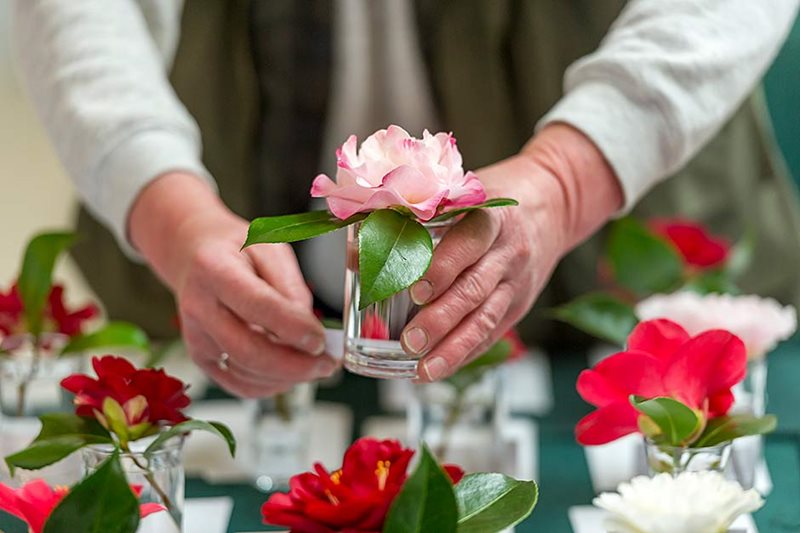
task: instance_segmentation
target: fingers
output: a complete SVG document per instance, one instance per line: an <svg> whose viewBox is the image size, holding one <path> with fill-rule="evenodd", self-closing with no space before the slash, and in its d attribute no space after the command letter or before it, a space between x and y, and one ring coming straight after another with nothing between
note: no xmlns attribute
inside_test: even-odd
<svg viewBox="0 0 800 533"><path fill-rule="evenodd" d="M247 248L244 252L251 262L257 274L289 301L298 304L302 307L311 310L313 306L313 296L304 279L292 247L287 244L272 244Z"/></svg>
<svg viewBox="0 0 800 533"><path fill-rule="evenodd" d="M481 353L490 347L493 340L505 331L506 325L506 318L514 298L514 290L511 284L507 282L501 282L483 304L471 313L439 343L432 350L420 363L419 372L420 379L424 381L436 381L452 374L471 356Z"/></svg>
<svg viewBox="0 0 800 533"><path fill-rule="evenodd" d="M423 278L411 287L410 292L412 300L419 305L425 304L434 300L447 291L459 275L466 269L478 261L490 248L499 234L500 225L496 218L482 211L474 211L448 231L434 251L431 265Z"/></svg>

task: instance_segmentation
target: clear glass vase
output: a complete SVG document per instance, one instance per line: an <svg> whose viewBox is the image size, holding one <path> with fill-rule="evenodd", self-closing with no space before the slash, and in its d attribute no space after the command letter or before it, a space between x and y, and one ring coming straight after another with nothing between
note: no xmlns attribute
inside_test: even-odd
<svg viewBox="0 0 800 533"><path fill-rule="evenodd" d="M731 442L727 442L714 446L696 448L678 447L658 444L645 437L645 451L648 467L651 475L662 473L669 473L675 476L684 472L711 471L724 472L727 467L731 454Z"/></svg>
<svg viewBox="0 0 800 533"><path fill-rule="evenodd" d="M359 311L360 291L360 280L358 270L358 232L361 224L352 224L348 229L345 287L344 330L346 337L344 363L345 368L354 373L370 377L389 379L408 379L417 377L417 365L420 355L408 355L401 346L400 337L405 327L418 311L419 307L412 301L408 290L404 290L382 301L372 304ZM444 235L454 222L454 218L437 223L424 224L432 238L434 247L440 242Z"/></svg>
<svg viewBox="0 0 800 533"><path fill-rule="evenodd" d="M736 413L749 414L759 417L766 415L767 393L767 359L764 357L749 360L747 364L747 372L743 381L736 385L733 390L735 399L732 412Z"/></svg>
<svg viewBox="0 0 800 533"><path fill-rule="evenodd" d="M70 338L60 334L46 334L36 347L31 336L27 334L4 338L1 347L7 352L0 355L0 411L4 419L19 417L34 417L45 412L62 412L72 410L72 396L60 387L61 380L71 374L81 372L84 367L84 358L77 354L60 357L59 352Z"/></svg>
<svg viewBox="0 0 800 533"><path fill-rule="evenodd" d="M499 367L486 371L479 380L464 388L460 388L448 381L420 384L416 384L407 412L408 440L414 447L423 440L440 462L457 463L469 472L502 470L500 430L508 416L508 409L504 393L505 368Z"/></svg>
<svg viewBox="0 0 800 533"><path fill-rule="evenodd" d="M132 487L141 487L140 503L158 503L167 507L167 512L154 513L141 521L136 533L182 533L185 483L185 476L182 456L184 437L176 437L168 441L148 458L144 457L144 450L152 442L152 438L144 439L130 443L131 453L121 453L120 460L128 481ZM81 453L86 474L94 471L111 456L114 450L113 446L102 444L88 446L81 449Z"/></svg>
<svg viewBox="0 0 800 533"><path fill-rule="evenodd" d="M251 470L255 486L260 490L267 492L286 487L290 478L294 475L307 470L311 461L309 454L312 426L312 417L317 383L299 383L285 393L268 398L256 400L250 403L253 430L251 434L250 451L252 455Z"/></svg>

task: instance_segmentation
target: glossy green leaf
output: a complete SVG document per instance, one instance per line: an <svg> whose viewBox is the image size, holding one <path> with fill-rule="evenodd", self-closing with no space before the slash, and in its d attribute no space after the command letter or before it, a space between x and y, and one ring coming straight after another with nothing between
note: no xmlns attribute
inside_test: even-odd
<svg viewBox="0 0 800 533"><path fill-rule="evenodd" d="M5 460L11 472L17 467L32 470L36 470L55 463L65 458L81 448L89 444L111 443L113 442L107 430L103 427L93 418L81 417L68 413L56 413L39 416L42 426L38 435L27 448L6 457Z"/></svg>
<svg viewBox="0 0 800 533"><path fill-rule="evenodd" d="M126 348L139 350L143 352L149 352L150 348L148 336L143 330L131 323L118 321L119 322L110 322L100 329L94 332L72 338L66 346L62 349L61 354L77 353L104 348L109 349L117 349Z"/></svg>
<svg viewBox="0 0 800 533"><path fill-rule="evenodd" d="M407 288L422 277L430 265L433 252L433 244L429 233L419 222L390 209L373 211L363 222L359 230L359 258L360 290L359 310L371 304L385 299Z"/></svg>
<svg viewBox="0 0 800 533"><path fill-rule="evenodd" d="M327 210L296 214L258 218L252 221L249 227L247 238L243 248L256 244L265 243L281 243L302 241L343 228L366 218L368 214L362 213L356 214L345 220L338 219Z"/></svg>
<svg viewBox="0 0 800 533"><path fill-rule="evenodd" d="M95 533L135 533L140 522L139 502L130 487L119 461L118 453L116 450L99 468L73 487L69 493L52 512L44 527L44 533L64 533L68 532Z"/></svg>
<svg viewBox="0 0 800 533"><path fill-rule="evenodd" d="M674 446L684 446L692 436L696 433L701 422L693 410L684 404L671 398L665 397L646 399L632 395L629 400L635 409L648 416L653 423L660 429L660 434L653 439L659 443Z"/></svg>
<svg viewBox="0 0 800 533"><path fill-rule="evenodd" d="M719 417L709 420L703 432L699 438L692 446L701 447L713 446L742 437L770 433L777 427L777 418L773 415L767 415L763 417L756 417L746 414Z"/></svg>
<svg viewBox="0 0 800 533"><path fill-rule="evenodd" d="M509 198L495 198L476 205L459 208L449 211L430 220L432 223L444 221L460 215L466 213L479 209L487 208L513 206L519 205L516 200Z"/></svg>
<svg viewBox="0 0 800 533"><path fill-rule="evenodd" d="M18 281L19 292L23 303L28 329L32 334L37 335L41 332L43 317L43 310L51 288L53 271L59 255L74 243L76 239L75 233L44 233L36 235L27 245Z"/></svg>
<svg viewBox="0 0 800 533"><path fill-rule="evenodd" d="M640 223L627 217L612 224L608 244L607 255L617 283L639 294L650 294L658 292L669 292L681 283L683 271L683 262L677 250L664 239L653 233Z"/></svg>
<svg viewBox="0 0 800 533"><path fill-rule="evenodd" d="M498 473L478 473L465 476L455 487L455 492L459 510L458 533L494 533L517 524L530 515L536 504L538 497L538 488L534 481L520 481Z"/></svg>
<svg viewBox="0 0 800 533"><path fill-rule="evenodd" d="M160 449L163 444L174 437L186 434L192 431L205 431L213 434L224 440L228 447L230 455L233 457L236 453L236 441L230 429L225 425L219 422L190 419L175 425L168 429L159 433L157 438L146 448L144 454L147 458Z"/></svg>
<svg viewBox="0 0 800 533"><path fill-rule="evenodd" d="M597 292L581 296L549 312L551 317L569 324L578 329L603 340L610 342L618 346L624 346L630 333L639 322L632 306L607 293Z"/></svg>
<svg viewBox="0 0 800 533"><path fill-rule="evenodd" d="M460 368L457 372L446 379L446 381L458 389L463 390L480 380L485 372L502 364L508 359L513 351L513 347L510 342L504 339L501 339L486 352L466 365Z"/></svg>
<svg viewBox="0 0 800 533"><path fill-rule="evenodd" d="M453 487L450 479L433 457L427 447L423 443L419 462L415 470L409 477L390 507L382 533L455 533L457 529L458 509Z"/></svg>

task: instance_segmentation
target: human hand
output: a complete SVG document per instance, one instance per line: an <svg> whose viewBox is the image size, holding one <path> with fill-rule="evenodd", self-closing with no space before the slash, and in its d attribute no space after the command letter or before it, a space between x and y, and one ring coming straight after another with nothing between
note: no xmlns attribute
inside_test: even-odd
<svg viewBox="0 0 800 533"><path fill-rule="evenodd" d="M410 288L411 296L416 303L425 305L404 330L401 343L408 353L424 355L419 367L420 380L427 381L442 379L484 352L528 312L561 257L600 226L622 203L622 194L614 173L592 142L577 130L565 124L553 124L543 129L518 155L477 171L489 197L511 197L519 201L520 206L473 211L450 229L435 250L431 266L423 278Z"/></svg>
<svg viewBox="0 0 800 533"><path fill-rule="evenodd" d="M303 279L292 249L289 245L263 245L240 251L248 226L247 222L228 210L206 184L195 176L173 173L158 178L142 192L131 210L129 228L131 240L176 295L182 332L189 354L200 367L226 390L243 397L264 397L287 390L297 383L329 376L339 365L324 353L324 329L312 312L312 296Z"/></svg>

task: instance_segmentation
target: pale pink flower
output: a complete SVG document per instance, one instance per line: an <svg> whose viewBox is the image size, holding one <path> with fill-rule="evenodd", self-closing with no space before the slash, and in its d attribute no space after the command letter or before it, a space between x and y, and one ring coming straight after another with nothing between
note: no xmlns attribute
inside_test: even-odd
<svg viewBox="0 0 800 533"><path fill-rule="evenodd" d="M726 294L713 294L703 295L688 291L682 291L667 295L655 295L645 299L636 305L636 314L641 321L659 318L665 318L680 324L692 337L710 329L721 329L729 331L742 339L746 347L749 359L759 359L775 348L779 342L788 338L796 331L797 325L796 309L791 306L783 306L774 299L750 295L737 296Z"/></svg>
<svg viewBox="0 0 800 533"><path fill-rule="evenodd" d="M463 172L462 158L452 134L446 133L431 134L425 129L422 139L413 138L401 127L393 125L370 135L357 150L357 138L352 134L337 152L337 173L335 182L323 173L316 177L311 188L311 196L326 198L330 210L337 218L346 219L356 213L392 207L405 207L421 220L426 221L447 210L480 204L487 198L482 184L473 172Z"/></svg>

